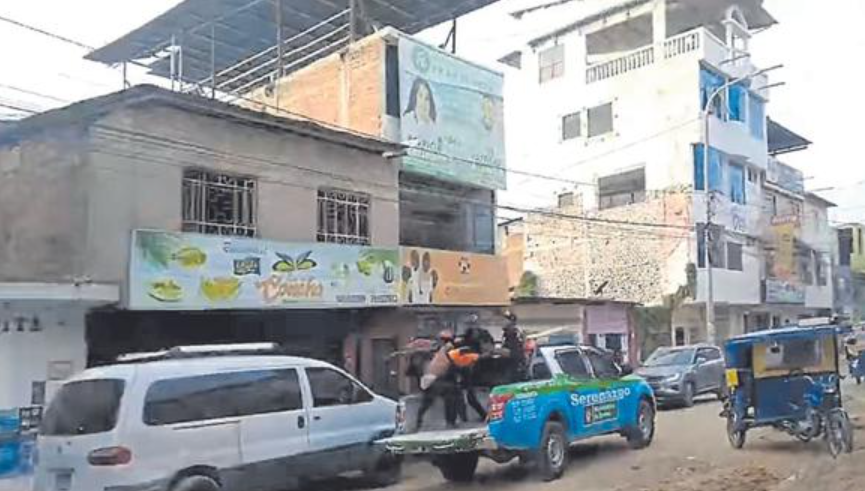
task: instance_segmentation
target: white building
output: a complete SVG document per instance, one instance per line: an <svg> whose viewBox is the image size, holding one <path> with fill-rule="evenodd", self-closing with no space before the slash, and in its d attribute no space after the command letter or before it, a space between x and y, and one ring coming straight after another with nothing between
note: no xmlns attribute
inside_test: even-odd
<svg viewBox="0 0 865 491"><path fill-rule="evenodd" d="M562 2L513 14L534 33L538 25L555 26L499 60L516 69L509 73L509 146L511 169L539 172L574 181L564 184L512 175L505 201L536 204L567 191L567 199L559 201L559 212L577 214L576 225L564 218L527 221L526 268L540 275L541 295L599 296L650 304L671 304L674 341L681 343L705 339L705 304L708 288L703 225L711 222L711 256L719 338L759 327L757 312L764 309L764 186L769 165L766 112L768 76L750 61L749 42L753 33L776 23L759 0L639 0L608 2ZM707 214L702 141L709 131L709 186L712 191L711 219ZM714 100L706 130L700 113L713 91L741 77ZM813 292L807 297L820 307L832 288Z"/></svg>

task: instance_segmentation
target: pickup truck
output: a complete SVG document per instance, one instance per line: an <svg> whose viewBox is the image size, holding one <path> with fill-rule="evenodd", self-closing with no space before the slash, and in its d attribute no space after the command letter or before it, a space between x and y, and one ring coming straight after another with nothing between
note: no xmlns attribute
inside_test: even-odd
<svg viewBox="0 0 865 491"><path fill-rule="evenodd" d="M596 436L616 433L625 437L632 448L639 449L651 444L655 430L656 401L651 388L643 379L616 365L606 353L591 347L571 345L539 347L531 358L529 368L531 381L495 387L490 396L487 425L479 427L420 432L392 437L380 442L393 454L429 457L447 481L466 482L473 480L480 456L489 458L498 463L505 463L515 459L532 468L546 481L557 479L562 475L567 464L569 446L573 443Z"/></svg>

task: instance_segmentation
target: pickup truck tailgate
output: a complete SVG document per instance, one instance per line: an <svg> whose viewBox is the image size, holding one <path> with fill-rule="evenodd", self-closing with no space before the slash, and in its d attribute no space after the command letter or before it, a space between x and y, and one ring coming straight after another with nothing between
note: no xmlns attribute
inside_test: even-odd
<svg viewBox="0 0 865 491"><path fill-rule="evenodd" d="M381 440L375 443L384 445L392 453L401 455L446 454L477 451L494 449L495 445L490 437L486 426L480 427L430 431L425 431L417 433L397 436Z"/></svg>

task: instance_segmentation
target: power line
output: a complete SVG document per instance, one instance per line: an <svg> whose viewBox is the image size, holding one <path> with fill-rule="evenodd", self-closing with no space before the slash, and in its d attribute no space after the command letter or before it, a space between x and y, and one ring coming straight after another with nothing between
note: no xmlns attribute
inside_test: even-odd
<svg viewBox="0 0 865 491"><path fill-rule="evenodd" d="M0 15L0 21L2 21L19 27L72 45L89 50L94 50L95 48L62 35L57 34L35 26L31 25Z"/></svg>
<svg viewBox="0 0 865 491"><path fill-rule="evenodd" d="M0 83L0 88L4 88L25 94L43 98L66 104L71 103L71 101L63 99L57 97L23 88L18 87L11 85Z"/></svg>

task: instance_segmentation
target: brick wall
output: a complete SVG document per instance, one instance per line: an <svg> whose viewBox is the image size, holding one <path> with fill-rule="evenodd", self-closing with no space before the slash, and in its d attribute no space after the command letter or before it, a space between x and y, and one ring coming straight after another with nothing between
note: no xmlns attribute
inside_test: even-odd
<svg viewBox="0 0 865 491"><path fill-rule="evenodd" d="M351 129L363 133L382 136L382 115L384 110L385 92L384 67L385 43L381 36L373 35L354 44L349 48L331 55L285 77L271 90L260 88L249 94L248 98L265 104L243 103L255 109L271 112L278 112L267 106L273 106L323 122Z"/></svg>
<svg viewBox="0 0 865 491"><path fill-rule="evenodd" d="M653 193L646 202L599 211L583 212L579 198L574 204L558 208L549 213L535 213L525 218L526 249L525 269L539 275L539 296L589 298L597 297L648 304L658 304L664 296L687 284L686 268L691 252L690 231L682 227L692 227L692 193L686 189L669 189ZM609 220L671 225L666 228L600 222L595 220ZM590 221L567 217L588 217Z"/></svg>

